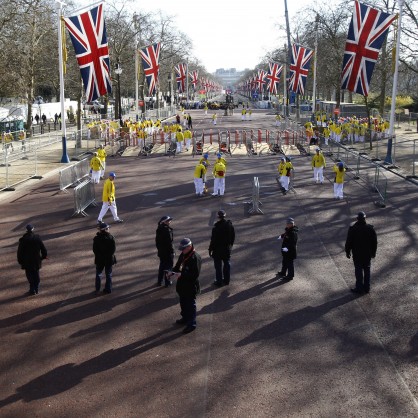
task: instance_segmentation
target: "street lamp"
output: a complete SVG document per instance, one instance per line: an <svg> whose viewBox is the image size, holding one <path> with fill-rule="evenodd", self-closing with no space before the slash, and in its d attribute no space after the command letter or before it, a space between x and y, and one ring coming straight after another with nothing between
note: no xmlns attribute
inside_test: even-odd
<svg viewBox="0 0 418 418"><path fill-rule="evenodd" d="M117 83L118 87L117 92L118 114L116 117L118 117L120 122L120 126L122 127L122 116L121 97L120 78L121 73L122 75L122 69L119 62L119 58L117 61L115 72L117 76Z"/></svg>

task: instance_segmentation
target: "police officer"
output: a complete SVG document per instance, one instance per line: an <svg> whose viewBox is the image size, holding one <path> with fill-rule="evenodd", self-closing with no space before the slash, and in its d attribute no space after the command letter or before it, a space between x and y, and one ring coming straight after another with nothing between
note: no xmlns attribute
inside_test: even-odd
<svg viewBox="0 0 418 418"><path fill-rule="evenodd" d="M349 289L355 294L369 293L370 289L370 277L371 259L375 258L377 249L377 236L375 231L373 225L366 223L366 213L362 211L357 214L357 221L352 225L349 228L345 245L345 249L347 258L350 258L352 253L355 270L356 284L355 288Z"/></svg>
<svg viewBox="0 0 418 418"><path fill-rule="evenodd" d="M28 224L26 227L26 233L20 238L17 253L17 258L18 262L25 271L27 279L29 283L29 295L38 295L40 279L39 271L42 265L42 260L47 259L47 251L39 235L33 233L34 229L34 225Z"/></svg>
<svg viewBox="0 0 418 418"><path fill-rule="evenodd" d="M101 275L104 269L105 271L106 281L103 293L108 294L112 293L112 279L113 265L116 264L116 256L115 258L116 245L114 237L109 233L109 225L102 222L98 226L99 230L93 240L93 250L95 257L96 272L95 285L96 294L100 291L101 285Z"/></svg>
<svg viewBox="0 0 418 418"><path fill-rule="evenodd" d="M174 257L173 236L173 230L170 226L172 219L169 215L165 215L159 220L158 225L156 232L156 236L155 240L159 259L160 259L157 285L160 286L162 285L163 277L165 282L165 287L171 286L172 282L167 277L164 271L170 271L173 266Z"/></svg>
<svg viewBox="0 0 418 418"><path fill-rule="evenodd" d="M218 220L215 224L212 230L211 239L209 247L209 256L213 258L216 275L214 283L215 286L229 285L230 281L230 261L231 253L235 240L235 231L231 221L226 219L226 213L223 209L217 212Z"/></svg>
<svg viewBox="0 0 418 418"><path fill-rule="evenodd" d="M183 329L183 333L190 333L196 329L196 297L200 290L199 276L201 269L201 257L195 250L192 241L188 238L183 238L180 242L178 249L182 252L181 253L171 275L177 279L176 288L180 300L181 318L176 321L177 324L183 324L187 326Z"/></svg>
<svg viewBox="0 0 418 418"><path fill-rule="evenodd" d="M286 225L284 233L280 235L278 239L282 242L281 252L282 256L282 269L278 272L278 276L287 281L293 280L294 276L294 261L297 257L298 228L295 224L294 218L289 217L286 221Z"/></svg>

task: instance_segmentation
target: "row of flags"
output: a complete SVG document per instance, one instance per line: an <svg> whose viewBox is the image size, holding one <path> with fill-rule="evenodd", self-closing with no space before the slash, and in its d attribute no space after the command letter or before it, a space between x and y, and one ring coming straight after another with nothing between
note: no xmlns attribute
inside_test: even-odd
<svg viewBox="0 0 418 418"><path fill-rule="evenodd" d="M397 17L370 7L356 0L354 10L350 24L344 54L341 78L341 87L367 97L371 78L381 48L390 26ZM87 11L74 16L64 18L65 25L70 35L82 77L87 100L92 101L103 95L111 92L112 86L110 72L109 52L103 10L103 2ZM291 50L290 75L288 81L288 89L298 94L304 94L307 79L314 51L298 44L293 44ZM264 91L265 84L269 93L276 94L283 66L278 63L271 62L269 66L269 71L260 70L241 85L241 89L251 91ZM159 76L159 59L161 48L160 42L144 47L140 51L143 67L149 90L149 94L153 95L157 89ZM180 63L175 66L177 87L180 94L186 91L187 82L189 78L195 90L199 82L197 70L189 72L187 63ZM201 78L200 83L205 92L220 88L214 81Z"/></svg>
<svg viewBox="0 0 418 418"><path fill-rule="evenodd" d="M112 91L109 52L103 9L102 3L82 13L70 17L62 18L69 33L75 52L84 86L87 101L92 101ZM154 43L139 50L150 96L154 95L157 89L159 78L159 61L161 49L161 43ZM197 69L189 73L187 64L181 63L174 67L177 74L176 80L179 93L184 93L186 89L186 81L189 76L191 84L195 90L199 82ZM220 87L214 82L203 77L200 81L203 91L208 92Z"/></svg>
<svg viewBox="0 0 418 418"><path fill-rule="evenodd" d="M341 75L341 88L363 95L368 96L371 77L381 49L389 28L398 16L386 13L356 1L354 10L350 24L346 42ZM306 82L314 52L313 50L298 44L293 44L291 51L291 61L289 70L288 89L297 94L304 94ZM278 63L269 63L269 73L260 70L246 81L241 88L248 91L263 92L263 87L267 82L267 91L271 93L276 94L282 68Z"/></svg>

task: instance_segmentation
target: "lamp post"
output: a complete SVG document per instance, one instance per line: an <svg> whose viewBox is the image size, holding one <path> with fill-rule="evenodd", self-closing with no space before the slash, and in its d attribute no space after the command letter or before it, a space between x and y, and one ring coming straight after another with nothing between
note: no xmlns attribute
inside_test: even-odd
<svg viewBox="0 0 418 418"><path fill-rule="evenodd" d="M115 117L118 117L120 122L120 126L122 127L122 116L121 97L120 78L121 73L122 75L122 69L119 62L119 58L117 61L115 72L117 76L117 82L118 88L117 93L118 113L119 114Z"/></svg>

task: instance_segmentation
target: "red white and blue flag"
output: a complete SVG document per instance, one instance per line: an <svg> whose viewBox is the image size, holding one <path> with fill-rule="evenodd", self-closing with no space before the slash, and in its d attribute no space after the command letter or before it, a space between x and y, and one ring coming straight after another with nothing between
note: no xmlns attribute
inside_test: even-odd
<svg viewBox="0 0 418 418"><path fill-rule="evenodd" d="M279 63L269 63L269 72L266 76L267 82L267 87L268 91L272 94L277 94L277 87L280 81L280 77L282 72L283 66L278 64Z"/></svg>
<svg viewBox="0 0 418 418"><path fill-rule="evenodd" d="M155 94L156 88L158 86L159 74L159 63L160 47L161 49L160 43L156 43L148 46L144 48L140 49L140 53L142 60L143 68L146 79L149 89L149 95L152 96Z"/></svg>
<svg viewBox="0 0 418 418"><path fill-rule="evenodd" d="M263 92L264 88L264 84L266 83L265 79L266 73L264 70L258 70L258 72L256 78L256 82L258 87L258 91L261 93Z"/></svg>
<svg viewBox="0 0 418 418"><path fill-rule="evenodd" d="M198 72L199 71L195 70L190 73L191 83L193 86L193 88L197 88L196 87L198 83Z"/></svg>
<svg viewBox="0 0 418 418"><path fill-rule="evenodd" d="M64 18L65 24L69 32L79 66L86 94L86 98L88 102L95 100L99 97L111 92L112 88L111 82L109 52L105 25L103 13L103 3L81 14Z"/></svg>
<svg viewBox="0 0 418 418"><path fill-rule="evenodd" d="M297 44L292 44L292 61L290 67L289 89L297 94L304 94L305 86L310 66L311 59L313 55L313 50L310 49Z"/></svg>
<svg viewBox="0 0 418 418"><path fill-rule="evenodd" d="M396 19L396 15L391 15L368 6L356 1L354 10L350 24L346 43L342 69L342 80L341 87L350 91L358 93L364 96L368 96L370 80L381 48L391 24Z"/></svg>
<svg viewBox="0 0 418 418"><path fill-rule="evenodd" d="M178 92L181 93L185 92L186 88L186 64L182 63L179 63L175 68L175 70L177 74L176 78L177 84Z"/></svg>

